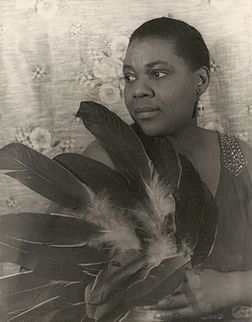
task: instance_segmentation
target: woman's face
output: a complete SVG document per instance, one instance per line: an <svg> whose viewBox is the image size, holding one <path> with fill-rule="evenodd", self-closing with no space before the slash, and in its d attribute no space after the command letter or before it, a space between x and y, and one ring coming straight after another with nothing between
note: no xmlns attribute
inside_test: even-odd
<svg viewBox="0 0 252 322"><path fill-rule="evenodd" d="M125 103L131 116L141 127L145 134L154 136L157 135L171 135L192 123L192 116L197 94L197 84L199 80L198 75L193 71L189 67L183 58L178 56L176 53L173 41L165 40L157 38L147 38L139 40L135 40L129 45L125 59L123 69L126 83L124 94Z"/></svg>

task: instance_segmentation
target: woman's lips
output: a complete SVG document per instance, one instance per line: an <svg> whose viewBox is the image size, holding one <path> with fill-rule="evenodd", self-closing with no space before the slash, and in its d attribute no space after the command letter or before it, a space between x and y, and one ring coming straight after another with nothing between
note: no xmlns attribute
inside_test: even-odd
<svg viewBox="0 0 252 322"><path fill-rule="evenodd" d="M145 107L141 108L136 108L135 112L138 119L146 119L154 117L159 112L159 108Z"/></svg>

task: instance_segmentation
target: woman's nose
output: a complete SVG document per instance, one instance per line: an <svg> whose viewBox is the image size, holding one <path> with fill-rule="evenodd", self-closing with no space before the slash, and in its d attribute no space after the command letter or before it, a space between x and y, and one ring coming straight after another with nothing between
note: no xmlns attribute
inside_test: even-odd
<svg viewBox="0 0 252 322"><path fill-rule="evenodd" d="M139 80L135 82L133 92L133 97L137 99L140 98L148 97L152 97L154 96L154 92L150 85L148 83Z"/></svg>

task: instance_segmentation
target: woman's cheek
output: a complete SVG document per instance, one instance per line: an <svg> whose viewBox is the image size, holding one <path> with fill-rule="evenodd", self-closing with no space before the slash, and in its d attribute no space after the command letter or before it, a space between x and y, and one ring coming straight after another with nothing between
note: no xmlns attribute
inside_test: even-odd
<svg viewBox="0 0 252 322"><path fill-rule="evenodd" d="M131 102L129 90L125 89L124 92L124 101L127 109L132 116L133 110L131 104Z"/></svg>

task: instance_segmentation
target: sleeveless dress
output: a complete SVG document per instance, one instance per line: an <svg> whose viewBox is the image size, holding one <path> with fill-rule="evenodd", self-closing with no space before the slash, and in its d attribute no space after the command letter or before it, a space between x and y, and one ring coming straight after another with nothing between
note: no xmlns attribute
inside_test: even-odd
<svg viewBox="0 0 252 322"><path fill-rule="evenodd" d="M218 226L215 244L211 254L204 264L205 267L225 272L230 271L240 271L252 269L252 214L249 214L247 209L249 201L252 197L252 186L250 177L247 168L247 162L241 150L238 140L232 135L218 133L220 148L220 156L221 168L220 179L215 199L219 212Z"/></svg>
<svg viewBox="0 0 252 322"><path fill-rule="evenodd" d="M220 155L221 169L220 178L215 198L219 213L218 225L215 243L212 252L202 267L224 272L237 271L244 271L252 269L252 214L248 214L247 206L252 197L252 183L247 168L247 162L241 150L238 140L232 135L218 133L218 137L220 146ZM203 318L185 319L178 320L185 322L214 321L238 322L247 320L251 322L252 314L252 307L244 306L236 306L223 311L205 316Z"/></svg>

